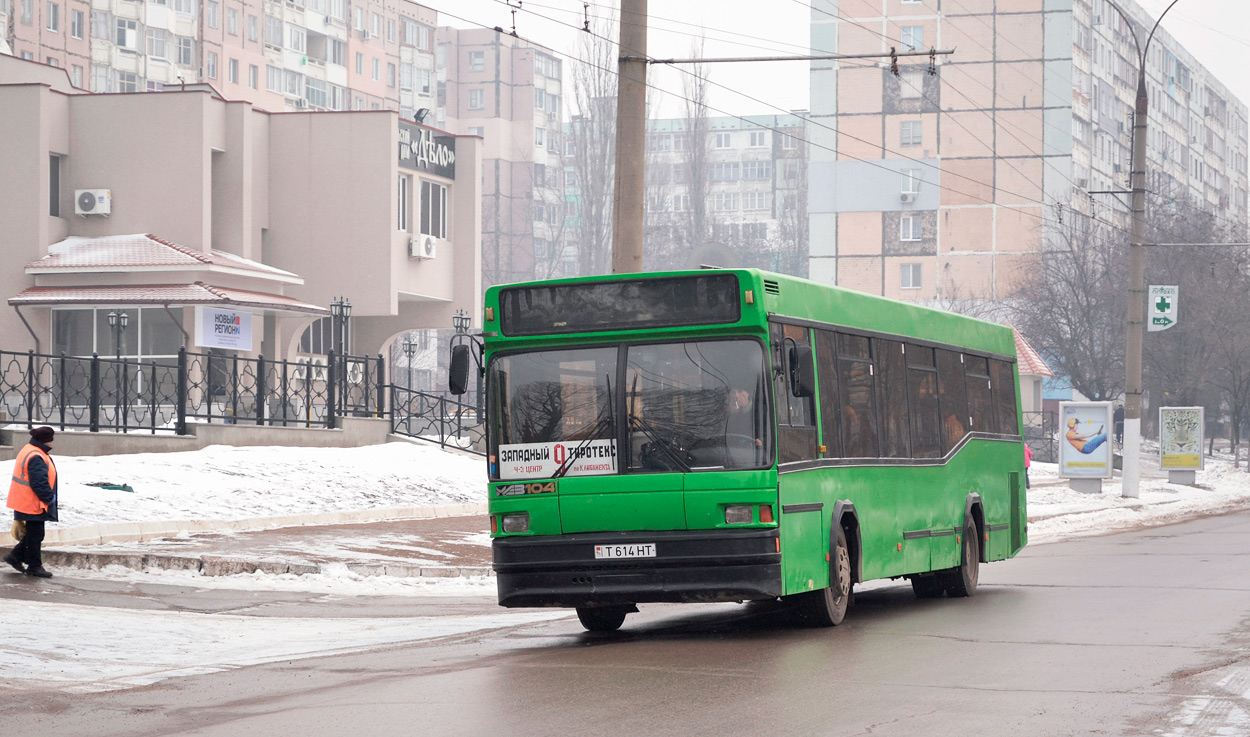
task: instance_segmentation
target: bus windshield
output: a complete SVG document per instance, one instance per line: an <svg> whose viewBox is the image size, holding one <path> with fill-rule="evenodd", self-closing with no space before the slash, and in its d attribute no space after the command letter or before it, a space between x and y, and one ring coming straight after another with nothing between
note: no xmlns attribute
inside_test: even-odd
<svg viewBox="0 0 1250 737"><path fill-rule="evenodd" d="M759 340L730 340L678 342L519 353L500 356L491 362L493 464L492 475L500 480L657 471L682 472L758 468L771 465L771 437L764 352Z"/></svg>

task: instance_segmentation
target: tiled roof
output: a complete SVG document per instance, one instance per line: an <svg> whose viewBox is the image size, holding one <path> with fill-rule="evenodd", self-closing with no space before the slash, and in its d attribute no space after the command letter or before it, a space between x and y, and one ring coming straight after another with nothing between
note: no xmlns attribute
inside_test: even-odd
<svg viewBox="0 0 1250 737"><path fill-rule="evenodd" d="M50 270L62 271L114 269L179 268L196 270L217 267L237 269L290 280L298 279L298 275L216 249L206 253L167 241L150 234L91 237L70 237L50 246L48 255L25 266L28 273Z"/></svg>
<svg viewBox="0 0 1250 737"><path fill-rule="evenodd" d="M124 304L177 306L211 304L322 314L328 312L325 308L302 302L291 297L225 288L196 282L190 284L40 287L30 287L7 301L13 305L65 305Z"/></svg>
<svg viewBox="0 0 1250 737"><path fill-rule="evenodd" d="M1036 351L1032 348L1018 331L1013 327L1019 374L1049 377L1054 376L1053 372Z"/></svg>

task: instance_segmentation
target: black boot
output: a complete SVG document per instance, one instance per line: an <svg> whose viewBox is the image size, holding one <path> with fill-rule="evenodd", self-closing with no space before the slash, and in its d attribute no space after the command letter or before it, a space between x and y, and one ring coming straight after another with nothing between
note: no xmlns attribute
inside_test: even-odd
<svg viewBox="0 0 1250 737"><path fill-rule="evenodd" d="M4 556L3 561L11 566L19 572L26 573L25 567L22 562L17 559L12 551Z"/></svg>
<svg viewBox="0 0 1250 737"><path fill-rule="evenodd" d="M25 575L35 577L46 578L50 578L54 575L41 566L30 568L25 571Z"/></svg>

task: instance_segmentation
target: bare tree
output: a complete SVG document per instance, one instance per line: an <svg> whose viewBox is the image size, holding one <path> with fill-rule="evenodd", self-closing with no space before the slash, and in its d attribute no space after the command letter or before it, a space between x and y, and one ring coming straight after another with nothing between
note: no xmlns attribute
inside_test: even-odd
<svg viewBox="0 0 1250 737"><path fill-rule="evenodd" d="M579 272L584 275L605 274L610 268L613 210L617 81L615 71L617 60L613 45L602 39L609 37L614 21L609 18L595 21L594 33L581 35L579 61L573 65L572 75L574 99L579 114L573 116L569 131L572 151L571 171L576 191L575 212L570 214L577 222L565 243L571 242L576 249Z"/></svg>

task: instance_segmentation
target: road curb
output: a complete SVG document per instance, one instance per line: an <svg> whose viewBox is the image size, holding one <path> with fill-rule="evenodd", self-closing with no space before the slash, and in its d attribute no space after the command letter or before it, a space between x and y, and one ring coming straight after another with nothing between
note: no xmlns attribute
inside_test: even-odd
<svg viewBox="0 0 1250 737"><path fill-rule="evenodd" d="M50 550L43 550L43 562L54 567L92 569L98 570L112 565L139 571L150 569L196 571L201 575L215 577L238 575L249 575L259 572L274 575L313 575L317 574L340 575L343 567L361 577L386 576L401 578L445 578L483 576L494 576L490 566L437 567L392 563L365 564L334 562L317 564L264 560L254 560L213 555L189 556L124 552Z"/></svg>
<svg viewBox="0 0 1250 737"><path fill-rule="evenodd" d="M77 527L47 529L45 545L80 545L142 542L178 536L187 533L215 533L253 531L287 527L336 525L479 515L487 514L487 503L470 503L466 504L394 507L365 510L350 510L228 520L195 520L110 523Z"/></svg>

